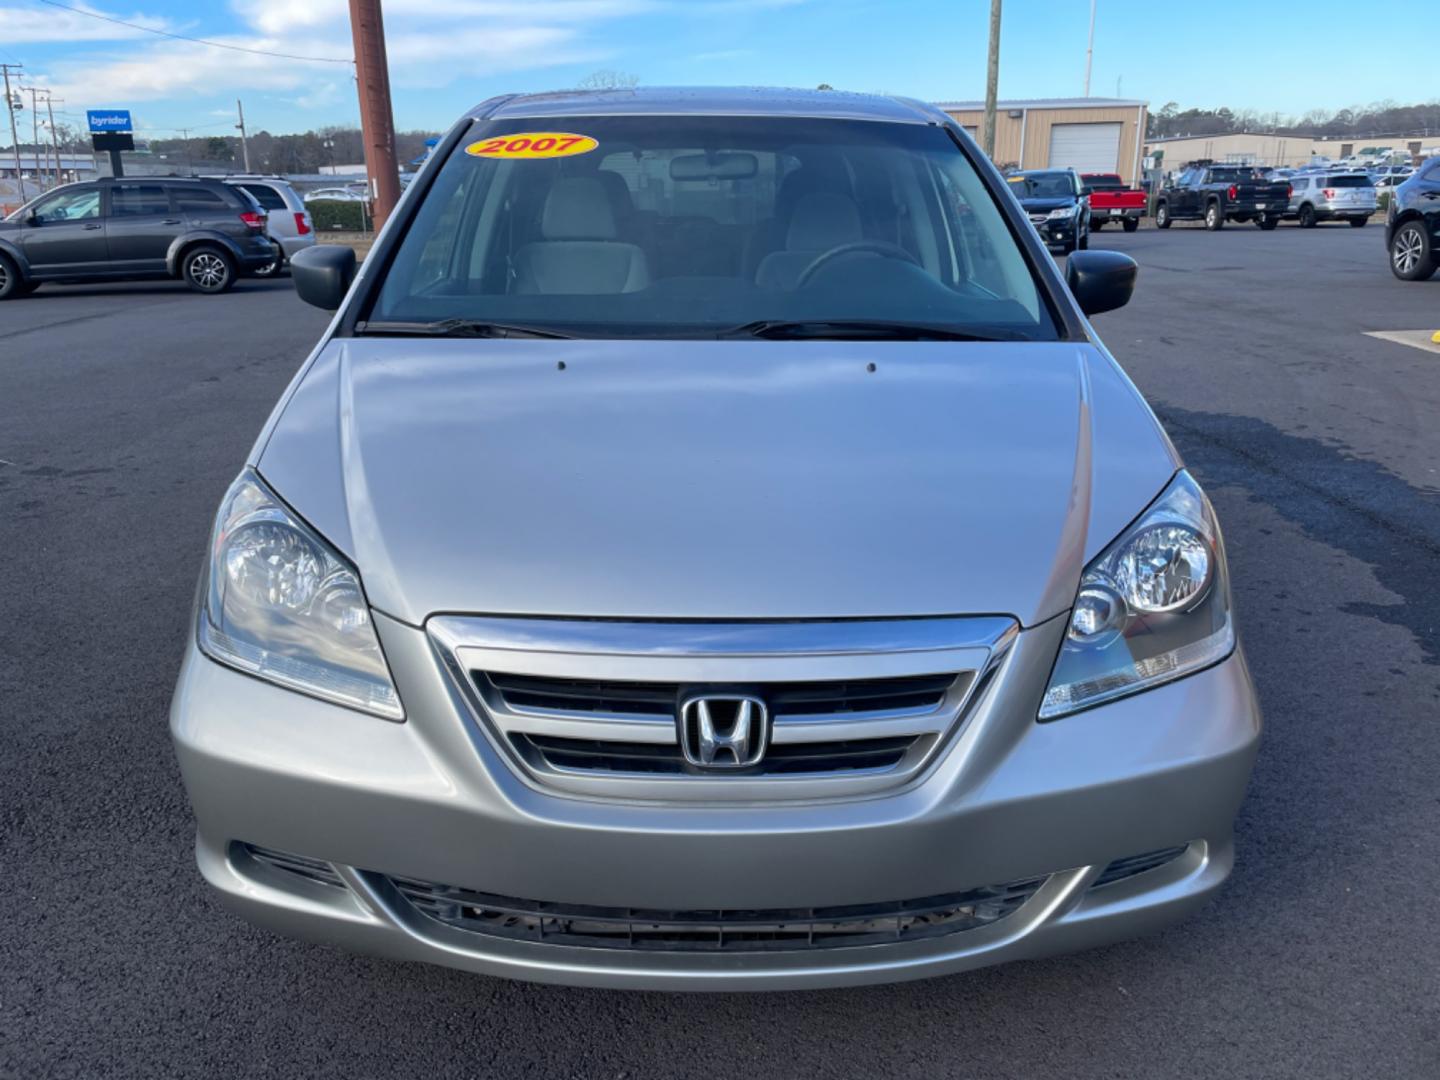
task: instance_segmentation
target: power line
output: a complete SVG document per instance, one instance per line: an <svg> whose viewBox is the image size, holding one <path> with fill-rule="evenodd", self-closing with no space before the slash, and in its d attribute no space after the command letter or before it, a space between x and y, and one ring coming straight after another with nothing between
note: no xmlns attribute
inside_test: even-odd
<svg viewBox="0 0 1440 1080"><path fill-rule="evenodd" d="M76 14L166 38L244 53L299 61L352 64L354 59L298 55L251 48L181 35L131 22L61 3L56 0L38 0L38 2Z"/></svg>

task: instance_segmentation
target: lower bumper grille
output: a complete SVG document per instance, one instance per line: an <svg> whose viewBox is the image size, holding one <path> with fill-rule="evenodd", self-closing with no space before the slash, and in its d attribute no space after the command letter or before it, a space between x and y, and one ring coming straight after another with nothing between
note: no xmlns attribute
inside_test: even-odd
<svg viewBox="0 0 1440 1080"><path fill-rule="evenodd" d="M960 933L992 924L1014 913L1035 894L1047 878L1035 878L914 900L840 907L733 911L674 911L571 905L504 897L430 882L389 877L390 884L421 914L453 928L490 937L579 947L676 952L742 952L836 948L896 943Z"/></svg>

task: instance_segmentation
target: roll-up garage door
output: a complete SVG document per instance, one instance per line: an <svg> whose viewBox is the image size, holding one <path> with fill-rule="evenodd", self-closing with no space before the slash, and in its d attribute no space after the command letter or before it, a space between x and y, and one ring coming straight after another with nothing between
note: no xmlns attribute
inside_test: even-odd
<svg viewBox="0 0 1440 1080"><path fill-rule="evenodd" d="M1078 172L1115 172L1119 167L1119 148L1122 124L1118 122L1086 123L1054 124L1051 128L1048 165L1055 168L1072 168Z"/></svg>

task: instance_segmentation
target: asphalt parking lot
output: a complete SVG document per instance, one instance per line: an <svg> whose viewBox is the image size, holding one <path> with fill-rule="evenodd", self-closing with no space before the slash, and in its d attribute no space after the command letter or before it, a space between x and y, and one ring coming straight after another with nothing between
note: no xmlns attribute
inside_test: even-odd
<svg viewBox="0 0 1440 1080"><path fill-rule="evenodd" d="M166 713L211 515L269 410L327 320L281 282L245 282L231 295L204 298L173 284L48 288L0 307L0 711L0 1077L238 1076L835 1077L1440 1076L1440 938L1437 933L1440 738L1440 354L1368 336L1369 331L1440 329L1440 281L1404 285L1389 274L1378 227L1104 231L1093 244L1130 252L1143 267L1135 302L1095 325L1151 401L1218 508L1227 536L1241 630L1266 714L1267 734L1238 830L1237 868L1229 888L1197 917L1155 937L1077 955L890 987L783 995L679 996L537 987L364 958L272 937L223 913L202 887L191 858L192 822L166 733Z"/></svg>

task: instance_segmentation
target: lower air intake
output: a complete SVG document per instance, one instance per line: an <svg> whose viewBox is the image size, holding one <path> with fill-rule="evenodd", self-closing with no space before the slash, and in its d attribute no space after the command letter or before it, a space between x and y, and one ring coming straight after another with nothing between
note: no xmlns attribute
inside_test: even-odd
<svg viewBox="0 0 1440 1080"><path fill-rule="evenodd" d="M1046 879L1040 877L922 899L840 907L791 909L684 911L581 906L511 898L406 878L389 878L389 882L420 914L451 927L491 937L580 947L671 952L741 952L821 949L895 943L958 933L990 925L1014 913L1033 896Z"/></svg>
<svg viewBox="0 0 1440 1080"><path fill-rule="evenodd" d="M1184 854L1190 845L1180 845L1115 860L1109 864L1092 885L1092 889L1115 883L1163 866Z"/></svg>

